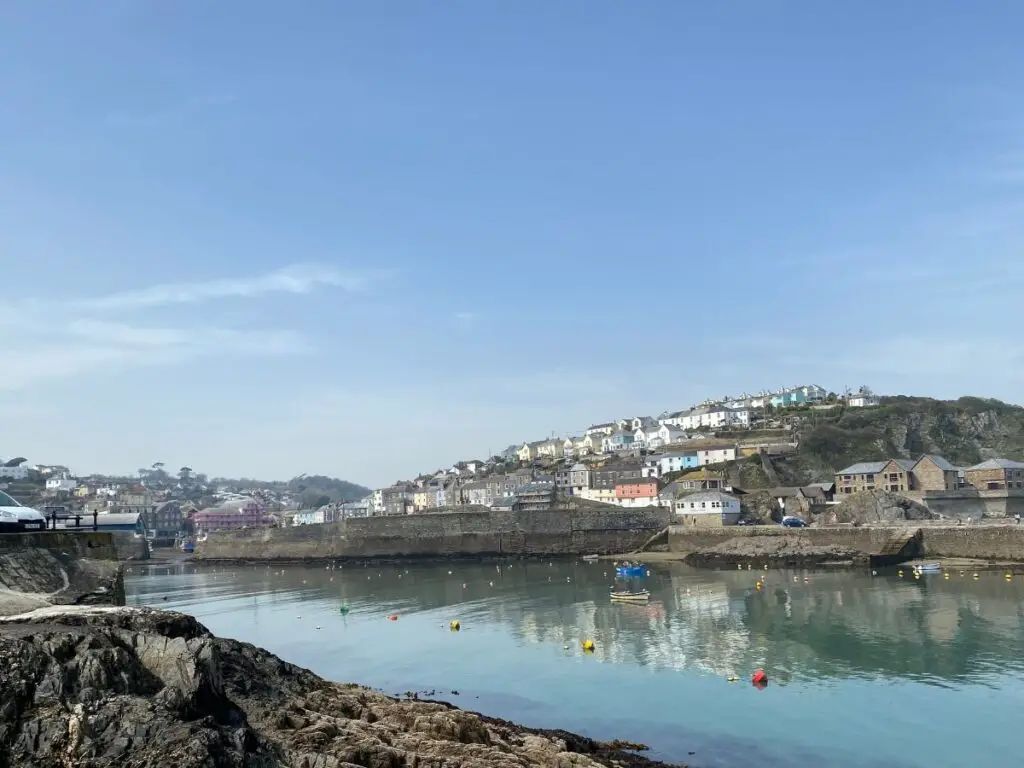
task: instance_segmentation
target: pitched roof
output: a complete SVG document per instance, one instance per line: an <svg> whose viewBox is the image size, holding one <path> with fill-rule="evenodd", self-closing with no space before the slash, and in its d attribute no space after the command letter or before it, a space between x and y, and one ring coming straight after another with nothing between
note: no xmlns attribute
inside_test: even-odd
<svg viewBox="0 0 1024 768"><path fill-rule="evenodd" d="M912 471L917 462L913 461L914 460L898 458L891 460L906 471Z"/></svg>
<svg viewBox="0 0 1024 768"><path fill-rule="evenodd" d="M877 462L863 462L857 463L839 471L837 474L844 475L851 475L874 474L880 473L883 468L888 464L888 461L881 461Z"/></svg>
<svg viewBox="0 0 1024 768"><path fill-rule="evenodd" d="M993 458L967 468L969 470L1015 469L1020 470L1024 469L1024 463L1002 458Z"/></svg>
<svg viewBox="0 0 1024 768"><path fill-rule="evenodd" d="M943 457L938 455L924 455L918 460L918 464L925 459L930 459L941 471L957 471L956 467Z"/></svg>

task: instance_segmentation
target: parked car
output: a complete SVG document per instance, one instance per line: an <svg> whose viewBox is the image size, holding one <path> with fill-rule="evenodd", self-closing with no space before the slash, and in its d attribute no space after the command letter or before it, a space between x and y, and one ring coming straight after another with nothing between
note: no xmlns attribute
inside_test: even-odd
<svg viewBox="0 0 1024 768"><path fill-rule="evenodd" d="M36 510L22 505L5 492L0 491L0 532L5 533L42 530L46 529L46 521L42 514Z"/></svg>
<svg viewBox="0 0 1024 768"><path fill-rule="evenodd" d="M804 520L798 517L792 516L786 516L781 520L781 525L785 527L799 528L806 527L806 524Z"/></svg>

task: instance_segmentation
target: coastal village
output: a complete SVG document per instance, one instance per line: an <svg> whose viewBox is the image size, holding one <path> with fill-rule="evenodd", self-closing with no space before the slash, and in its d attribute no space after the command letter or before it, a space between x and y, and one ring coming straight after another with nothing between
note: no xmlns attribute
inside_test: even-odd
<svg viewBox="0 0 1024 768"><path fill-rule="evenodd" d="M626 508L661 507L673 512L681 525L714 527L760 521L751 493L730 478L729 467L749 458L767 463L798 450L792 426L802 415L839 408L871 408L881 401L868 387L838 395L812 384L702 402L688 409L647 416L630 416L591 425L580 434L523 441L485 459L469 458L371 492L360 498L314 498L298 489L252 488L214 481L186 467L171 475L159 463L140 471L138 480L73 475L67 467L10 461L0 468L0 490L42 507L48 518L141 534L155 546L173 546L189 538L220 530L326 524L348 518L485 510L512 513L554 509L559 500L571 499ZM768 499L768 517L777 522L784 516L810 520L859 490L881 490L926 502L926 496L969 489L988 491L1024 489L1024 462L995 457L969 467L957 467L941 456L928 455L919 458L855 463L821 482L756 490Z"/></svg>

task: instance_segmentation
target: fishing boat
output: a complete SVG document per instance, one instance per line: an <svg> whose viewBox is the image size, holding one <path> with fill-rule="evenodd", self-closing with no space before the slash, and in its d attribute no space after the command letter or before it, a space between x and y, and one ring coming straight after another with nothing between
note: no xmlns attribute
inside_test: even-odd
<svg viewBox="0 0 1024 768"><path fill-rule="evenodd" d="M650 597L649 591L645 590L641 590L639 591L627 591L613 592L609 595L613 601L630 601L634 602L647 601Z"/></svg>
<svg viewBox="0 0 1024 768"><path fill-rule="evenodd" d="M940 563L933 562L929 563L924 563L913 566L913 570L918 573L938 572L942 570Z"/></svg>
<svg viewBox="0 0 1024 768"><path fill-rule="evenodd" d="M616 574L621 577L639 577L647 575L647 568L644 564L622 563L616 565Z"/></svg>

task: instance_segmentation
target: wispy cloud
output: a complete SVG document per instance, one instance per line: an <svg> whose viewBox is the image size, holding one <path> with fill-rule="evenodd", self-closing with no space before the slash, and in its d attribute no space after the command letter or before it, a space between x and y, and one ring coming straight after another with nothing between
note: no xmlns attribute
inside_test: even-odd
<svg viewBox="0 0 1024 768"><path fill-rule="evenodd" d="M298 265L253 277L158 285L139 290L122 292L102 297L80 301L75 304L84 309L105 310L141 309L179 304L187 304L223 298L255 298L274 293L307 294L319 287L336 287L351 291L364 289L374 280L384 276L384 272L349 272L333 268L313 265Z"/></svg>
<svg viewBox="0 0 1024 768"><path fill-rule="evenodd" d="M277 356L308 352L309 342L298 332L286 329L242 329L196 325L188 321L177 327L146 324L146 311L229 298L255 300L275 294L307 294L321 287L353 291L362 289L384 273L356 273L323 266L292 266L258 276L160 285L88 299L53 303L32 299L5 305L0 311L0 343L5 351L5 374L0 379L0 390L20 389L43 380L65 378L91 372L174 364L205 356Z"/></svg>

